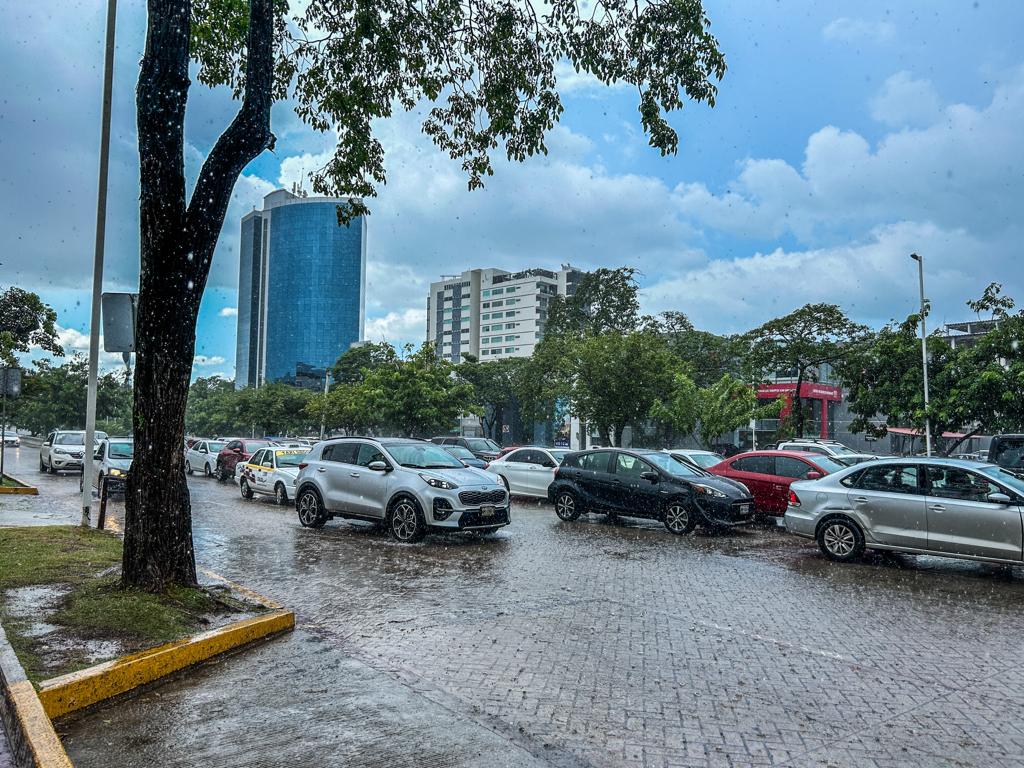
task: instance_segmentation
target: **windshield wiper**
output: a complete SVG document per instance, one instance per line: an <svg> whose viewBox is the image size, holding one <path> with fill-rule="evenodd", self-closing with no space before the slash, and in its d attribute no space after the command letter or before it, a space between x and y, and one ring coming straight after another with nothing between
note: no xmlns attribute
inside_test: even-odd
<svg viewBox="0 0 1024 768"><path fill-rule="evenodd" d="M453 465L447 464L442 465L440 464L431 464L421 468L436 469L454 469L462 467L460 466Z"/></svg>

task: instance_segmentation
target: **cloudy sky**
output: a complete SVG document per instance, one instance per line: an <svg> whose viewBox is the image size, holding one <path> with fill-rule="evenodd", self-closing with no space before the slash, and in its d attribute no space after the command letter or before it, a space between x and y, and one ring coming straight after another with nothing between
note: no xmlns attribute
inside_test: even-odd
<svg viewBox="0 0 1024 768"><path fill-rule="evenodd" d="M704 0L729 65L716 108L689 106L671 117L682 138L679 155L664 159L648 147L639 126L634 94L564 72L561 80L566 111L545 156L517 166L499 163L485 190L469 193L462 173L422 136L415 113L377 126L387 151L388 184L373 202L368 234L367 338L404 342L424 338L426 286L440 274L477 266L633 266L641 270L645 311L682 310L700 327L719 332L739 332L808 302L835 301L860 321L877 325L914 309L917 285L911 250L926 256L928 293L940 322L968 318L965 302L993 280L1024 301L1024 281L1019 263L1024 205L1024 57L1017 38L1024 27L1024 5L1014 0L949 0L828 2ZM0 187L4 224L0 229L0 287L14 284L36 291L57 309L68 347L86 348L94 228L104 5L100 0L57 5L4 0L4 25L0 26ZM250 164L238 182L203 304L194 375L233 374L239 218L273 189L299 181L329 147L329 139L302 126L283 102L272 113L278 147ZM105 290L132 290L138 283L138 181L133 90L144 37L144 2L122 0L119 14ZM193 175L236 107L227 93L196 85L189 96L186 164Z"/></svg>

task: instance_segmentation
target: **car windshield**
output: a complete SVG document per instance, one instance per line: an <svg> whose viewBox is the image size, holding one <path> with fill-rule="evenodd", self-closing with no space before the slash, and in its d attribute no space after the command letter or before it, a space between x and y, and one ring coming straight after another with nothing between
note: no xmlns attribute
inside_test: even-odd
<svg viewBox="0 0 1024 768"><path fill-rule="evenodd" d="M1013 468L1024 468L1024 439L1018 438L1007 439L1002 437L995 445L989 456L989 461L1002 467Z"/></svg>
<svg viewBox="0 0 1024 768"><path fill-rule="evenodd" d="M475 451L481 451L496 452L500 450L500 447L492 440L484 438L467 438L466 442L470 450Z"/></svg>
<svg viewBox="0 0 1024 768"><path fill-rule="evenodd" d="M841 444L829 444L828 448L829 447L832 451L834 453L841 456L844 455L854 455L858 452Z"/></svg>
<svg viewBox="0 0 1024 768"><path fill-rule="evenodd" d="M308 452L299 450L284 450L282 451L275 451L276 462L278 467L298 467Z"/></svg>
<svg viewBox="0 0 1024 768"><path fill-rule="evenodd" d="M476 457L471 450L462 446L446 446L447 452L456 457L462 459L472 459Z"/></svg>
<svg viewBox="0 0 1024 768"><path fill-rule="evenodd" d="M706 473L699 469L695 468L676 459L668 454L659 453L655 454L644 454L643 458L673 475L689 477L696 476L704 476Z"/></svg>
<svg viewBox="0 0 1024 768"><path fill-rule="evenodd" d="M270 441L249 440L245 442L245 450L248 452L253 452L257 450L271 446L274 444Z"/></svg>
<svg viewBox="0 0 1024 768"><path fill-rule="evenodd" d="M84 445L85 434L82 432L72 432L57 434L53 442L54 445Z"/></svg>
<svg viewBox="0 0 1024 768"><path fill-rule="evenodd" d="M825 456L815 455L812 460L816 465L829 474L847 468L847 465L837 460Z"/></svg>
<svg viewBox="0 0 1024 768"><path fill-rule="evenodd" d="M1024 478L1017 474L1005 468L992 466L988 466L981 469L980 471L989 477L1009 487L1022 496L1024 496Z"/></svg>
<svg viewBox="0 0 1024 768"><path fill-rule="evenodd" d="M425 443L389 444L387 450L398 464L405 467L424 469L450 469L463 468L463 464L444 448L433 444Z"/></svg>
<svg viewBox="0 0 1024 768"><path fill-rule="evenodd" d="M708 468L716 465L724 460L723 456L713 453L694 452L686 454L688 458L702 468Z"/></svg>
<svg viewBox="0 0 1024 768"><path fill-rule="evenodd" d="M207 444L209 451L213 452L217 452L221 451L224 447L226 443L219 441L209 441Z"/></svg>
<svg viewBox="0 0 1024 768"><path fill-rule="evenodd" d="M561 464L566 456L567 455L572 452L568 450L560 450L554 449L552 450L548 450L548 452L555 461L556 463Z"/></svg>
<svg viewBox="0 0 1024 768"><path fill-rule="evenodd" d="M112 459L132 459L134 450L134 443L131 441L116 441L108 443L108 457Z"/></svg>

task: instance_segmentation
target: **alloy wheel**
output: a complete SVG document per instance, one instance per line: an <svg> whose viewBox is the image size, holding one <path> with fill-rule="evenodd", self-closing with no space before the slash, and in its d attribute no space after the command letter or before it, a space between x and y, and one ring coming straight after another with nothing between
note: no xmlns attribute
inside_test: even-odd
<svg viewBox="0 0 1024 768"><path fill-rule="evenodd" d="M690 510L684 505L679 503L673 503L667 509L665 515L665 525L670 532L679 534L687 532L690 524L691 514Z"/></svg>
<svg viewBox="0 0 1024 768"><path fill-rule="evenodd" d="M300 521L303 525L308 527L315 525L320 516L319 505L319 501L313 492L306 492L300 497L297 510Z"/></svg>
<svg viewBox="0 0 1024 768"><path fill-rule="evenodd" d="M845 558L850 556L856 545L856 537L850 526L842 522L832 522L826 526L822 534L822 541L825 548L833 555L839 558Z"/></svg>
<svg viewBox="0 0 1024 768"><path fill-rule="evenodd" d="M282 506L286 504L288 500L286 492L284 486L279 483L276 489L275 494L276 503Z"/></svg>
<svg viewBox="0 0 1024 768"><path fill-rule="evenodd" d="M410 541L416 536L418 525L416 510L413 504L406 500L402 500L395 507L392 514L391 526L391 530L394 536L397 540L405 542Z"/></svg>
<svg viewBox="0 0 1024 768"><path fill-rule="evenodd" d="M575 498L569 493L563 493L558 495L555 502L555 510L558 517L563 520L573 520L578 514Z"/></svg>

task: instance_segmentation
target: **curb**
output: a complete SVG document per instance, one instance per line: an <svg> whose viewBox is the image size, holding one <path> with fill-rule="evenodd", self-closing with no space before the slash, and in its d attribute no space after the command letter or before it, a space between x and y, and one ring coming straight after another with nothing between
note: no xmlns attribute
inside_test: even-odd
<svg viewBox="0 0 1024 768"><path fill-rule="evenodd" d="M0 702L0 719L14 753L15 764L21 768L73 768L71 763L35 690L27 677L7 639L2 627L0 627Z"/></svg>
<svg viewBox="0 0 1024 768"><path fill-rule="evenodd" d="M4 471L4 475L9 479L21 484L21 487L10 487L0 486L0 495L38 495L38 488L15 477Z"/></svg>

